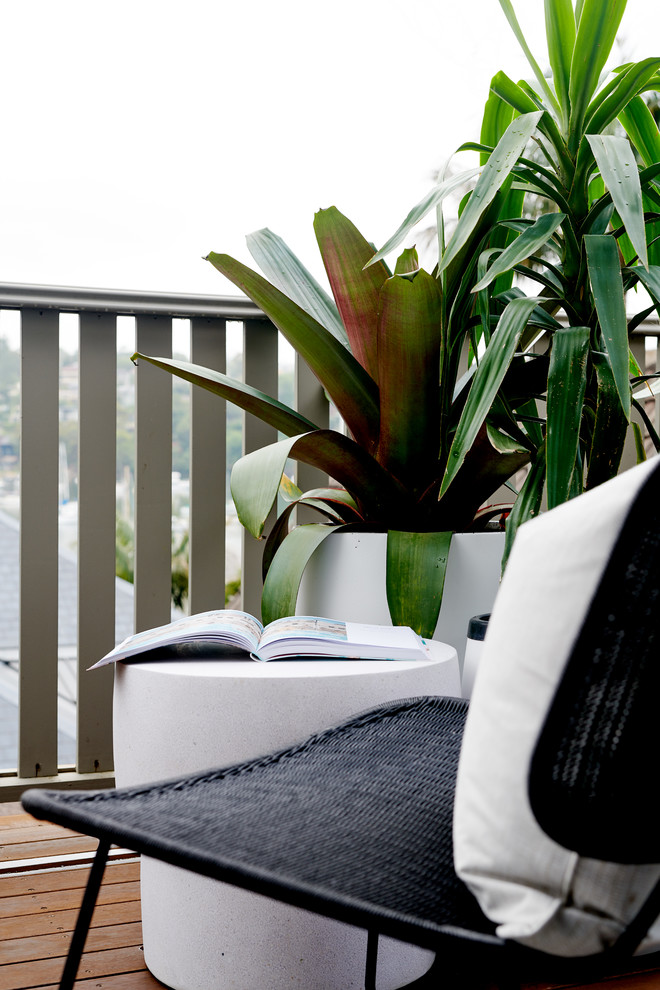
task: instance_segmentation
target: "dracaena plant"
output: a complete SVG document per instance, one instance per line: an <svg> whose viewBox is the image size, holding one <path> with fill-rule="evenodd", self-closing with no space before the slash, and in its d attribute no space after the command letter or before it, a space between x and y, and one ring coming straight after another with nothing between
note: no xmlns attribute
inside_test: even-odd
<svg viewBox="0 0 660 990"><path fill-rule="evenodd" d="M247 239L251 251L268 279L227 255L211 253L207 259L260 307L313 370L346 424L347 434L320 428L292 409L242 383L186 362L135 355L228 399L279 429L285 439L241 458L233 468L231 486L240 521L255 537L262 537L265 521L279 493L287 502L268 538L264 553L265 581L261 612L265 621L293 612L302 571L313 550L337 526L359 524L388 531L387 592L393 622L411 625L426 636L433 634L440 605L450 533L470 529L481 505L528 460L535 447L527 432L515 425L513 414L537 392L545 378L544 358L526 364L518 353L521 337L535 324L537 334L549 319L534 299L512 297L501 307L480 360L461 376L461 358L481 321L471 289L478 276L478 258L497 230L496 221L509 208L511 172L541 116L537 110L519 117L506 129L482 169L457 234L448 240L442 272L421 270L414 248L402 252L392 273L355 226L334 207L317 213L314 228L332 292L331 300L280 239L265 229ZM287 458L299 459L323 470L338 486L301 493L284 474ZM291 513L299 503L318 509L324 522L289 528ZM436 206L466 177L445 180L430 196Z"/></svg>
<svg viewBox="0 0 660 990"><path fill-rule="evenodd" d="M479 260L479 280L471 287L486 339L499 310L514 290L503 279L516 272L536 282L542 307L552 321L535 347L548 357L544 418L532 403L523 409L528 436L537 439L530 472L507 524L509 546L518 523L539 511L544 487L550 508L616 475L628 432L635 431L639 456L644 456L638 428L630 414L636 407L658 449L660 443L633 388L644 379L629 348L629 335L650 312L648 308L627 316L626 293L640 282L648 291L656 308L660 308L660 134L642 94L660 88L660 57L624 64L605 73L627 0L545 0L547 51L551 74L544 74L530 51L510 0L499 2L530 64L533 80L515 82L501 71L493 78L483 121L481 143L463 146L487 155L504 127L518 116L541 111L533 136L533 154L528 149L513 166L508 215L502 214L499 244L494 236ZM416 209L377 257L404 238L423 210ZM470 205L457 223L459 233ZM441 255L440 270L448 263Z"/></svg>

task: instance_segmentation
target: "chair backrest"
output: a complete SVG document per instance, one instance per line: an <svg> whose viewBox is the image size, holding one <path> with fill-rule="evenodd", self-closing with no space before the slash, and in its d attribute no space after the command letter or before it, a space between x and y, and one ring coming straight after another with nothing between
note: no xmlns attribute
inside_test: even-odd
<svg viewBox="0 0 660 990"><path fill-rule="evenodd" d="M660 470L651 473L633 501L565 669L538 740L530 770L529 789L530 805L541 827L553 840L585 857L621 863L655 863L660 861L660 837L654 781L660 736Z"/></svg>

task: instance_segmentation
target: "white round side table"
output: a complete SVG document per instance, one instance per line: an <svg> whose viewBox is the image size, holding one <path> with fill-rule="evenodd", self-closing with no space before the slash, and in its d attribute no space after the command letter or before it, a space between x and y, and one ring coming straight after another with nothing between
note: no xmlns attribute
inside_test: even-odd
<svg viewBox="0 0 660 990"><path fill-rule="evenodd" d="M118 786L129 786L246 760L293 744L362 710L391 700L425 694L461 696L457 652L445 643L431 643L432 659L423 661L357 661L299 660L262 663L244 659L175 660L116 664L114 707L115 765ZM142 857L143 941L147 966L154 975L173 990L279 990L284 987L311 990L352 990L363 986L366 932ZM423 974L432 961L432 953L383 938L379 952L379 988L391 990Z"/></svg>

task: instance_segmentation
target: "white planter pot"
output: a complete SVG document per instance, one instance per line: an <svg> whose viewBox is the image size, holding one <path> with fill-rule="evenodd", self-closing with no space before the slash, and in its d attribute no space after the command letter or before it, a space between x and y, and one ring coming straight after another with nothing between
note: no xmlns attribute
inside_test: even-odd
<svg viewBox="0 0 660 990"><path fill-rule="evenodd" d="M327 538L315 551L304 573L296 610L298 615L315 615L358 622L391 624L385 588L386 552L386 533L339 532ZM434 639L448 643L456 649L462 669L469 620L472 616L491 611L499 585L505 534L497 532L480 533L457 533L452 538L442 603Z"/></svg>

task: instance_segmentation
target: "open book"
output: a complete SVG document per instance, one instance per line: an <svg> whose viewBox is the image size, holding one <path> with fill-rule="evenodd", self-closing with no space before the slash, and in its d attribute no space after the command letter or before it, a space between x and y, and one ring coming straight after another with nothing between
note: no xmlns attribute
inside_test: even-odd
<svg viewBox="0 0 660 990"><path fill-rule="evenodd" d="M158 658L162 658L162 648L172 649L175 657L193 656L200 657L206 652L216 656L224 650L229 653L244 652L259 661L304 657L351 659L421 660L430 658L430 651L424 640L409 627L360 624L317 617L295 616L275 620L265 627L257 619L245 612L233 610L216 610L178 619L171 623L130 636L89 669L94 669L115 661L135 657L154 650L159 651Z"/></svg>

